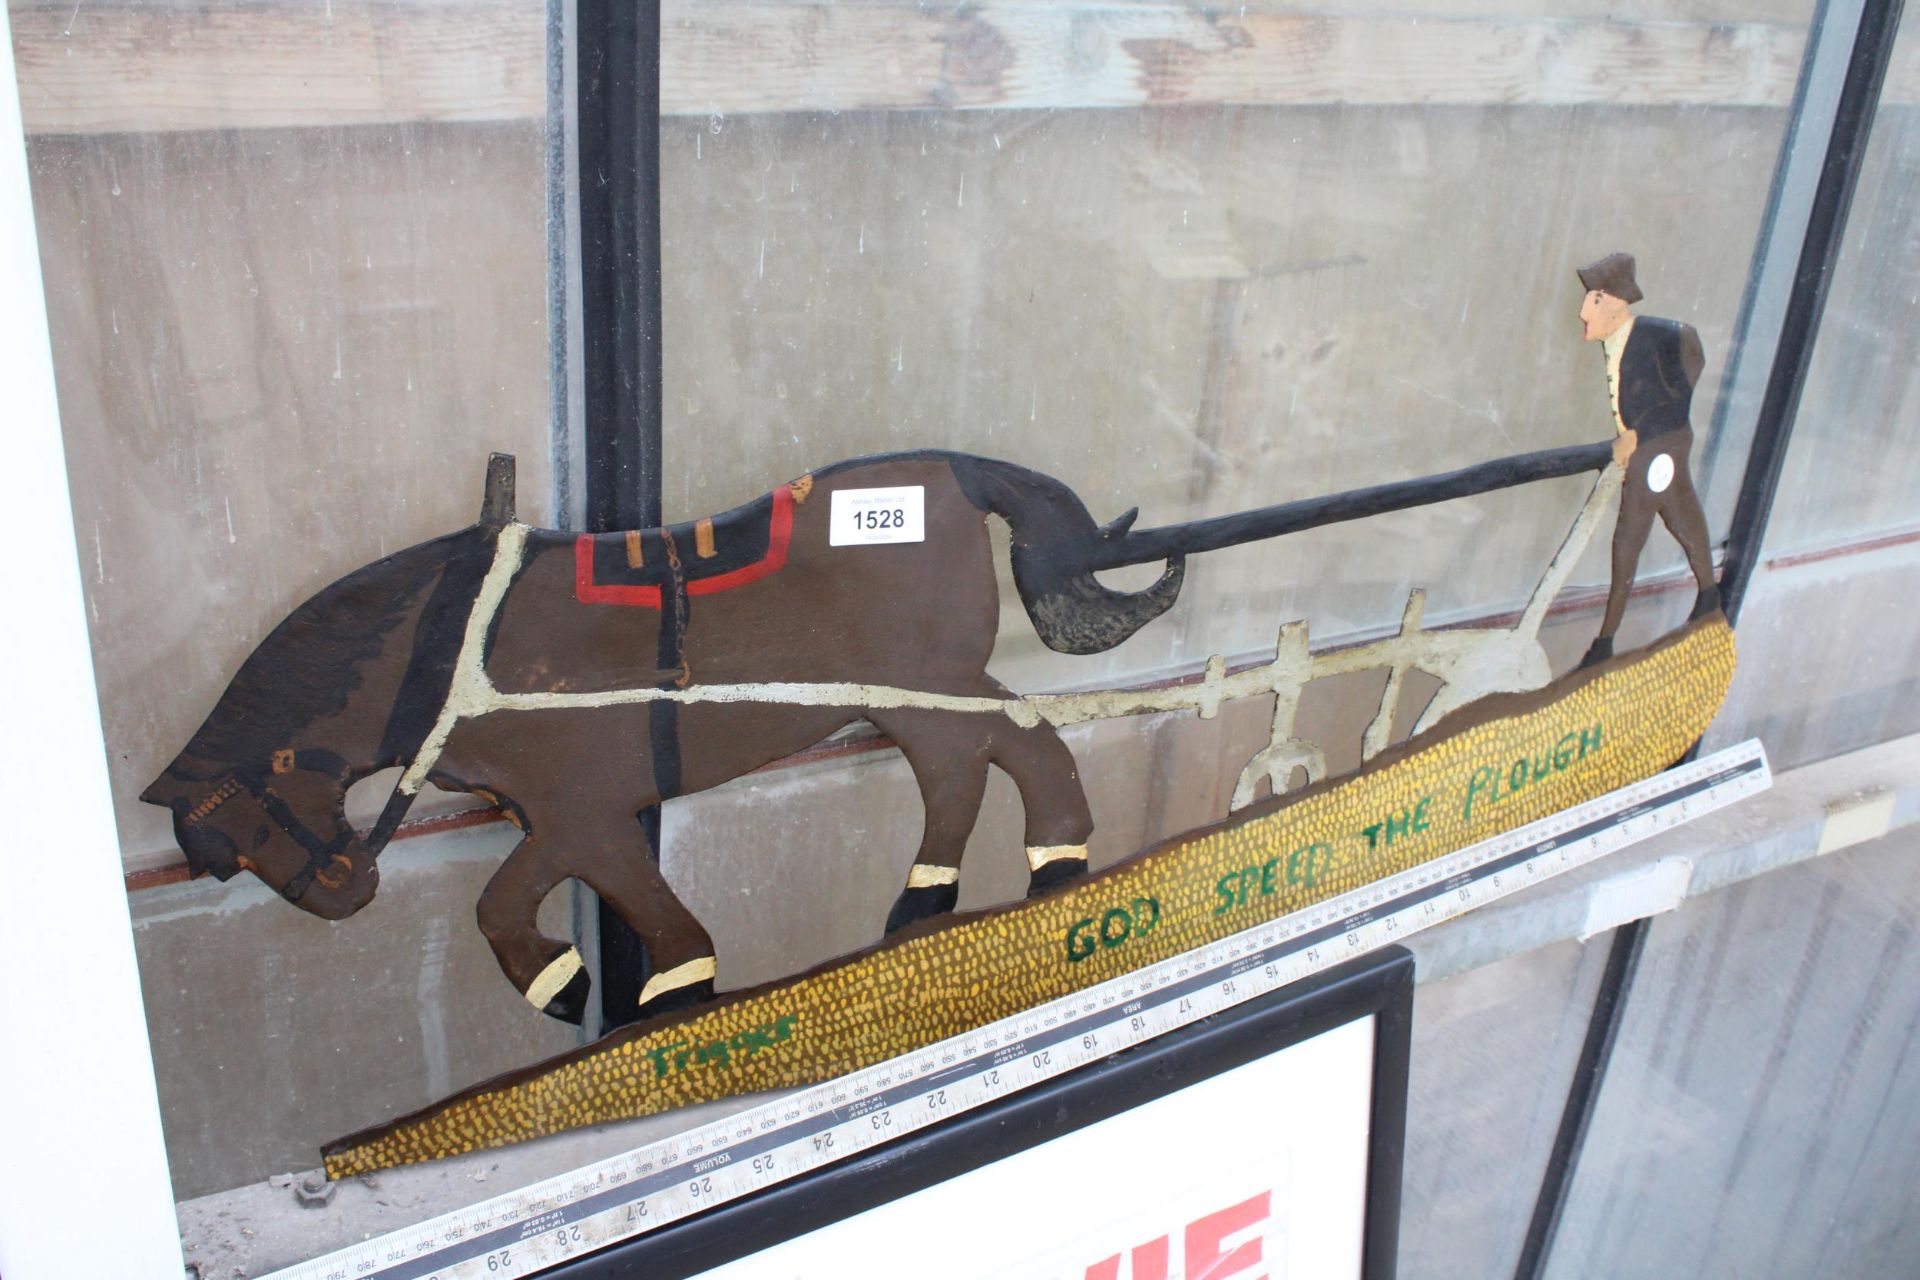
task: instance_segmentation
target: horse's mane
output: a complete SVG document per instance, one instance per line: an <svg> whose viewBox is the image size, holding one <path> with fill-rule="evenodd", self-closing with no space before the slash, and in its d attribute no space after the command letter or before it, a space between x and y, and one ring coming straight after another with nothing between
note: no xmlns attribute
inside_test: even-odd
<svg viewBox="0 0 1920 1280"><path fill-rule="evenodd" d="M232 764L265 763L273 751L287 745L304 726L342 710L363 681L361 664L379 653L389 633L415 613L422 596L450 562L491 536L477 526L408 548L358 570L322 589L287 615L244 661L216 706L183 753L204 761Z"/></svg>

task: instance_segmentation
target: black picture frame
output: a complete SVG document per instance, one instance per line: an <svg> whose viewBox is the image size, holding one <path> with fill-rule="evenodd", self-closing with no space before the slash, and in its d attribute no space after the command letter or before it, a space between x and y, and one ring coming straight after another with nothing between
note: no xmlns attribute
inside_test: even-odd
<svg viewBox="0 0 1920 1280"><path fill-rule="evenodd" d="M1375 1019L1362 1272L1363 1280L1391 1280L1395 1276L1411 1043L1415 961L1403 947L1381 950L857 1156L541 1273L570 1280L674 1280L737 1260L1106 1119L1362 1018Z"/></svg>

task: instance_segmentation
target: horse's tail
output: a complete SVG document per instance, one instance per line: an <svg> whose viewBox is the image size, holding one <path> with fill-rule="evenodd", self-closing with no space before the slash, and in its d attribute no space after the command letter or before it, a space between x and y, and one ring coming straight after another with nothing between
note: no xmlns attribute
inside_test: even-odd
<svg viewBox="0 0 1920 1280"><path fill-rule="evenodd" d="M1161 579L1146 589L1131 593L1112 590L1094 578L1091 551L1110 537L1124 534L1135 513L1130 511L1105 528L1097 525L1077 495L1057 479L1008 463L961 455L949 459L965 495L977 508L1003 517L1012 529L1012 569L1022 600L1038 635L1054 651L1088 655L1113 648L1175 604L1184 579L1184 558L1171 557Z"/></svg>

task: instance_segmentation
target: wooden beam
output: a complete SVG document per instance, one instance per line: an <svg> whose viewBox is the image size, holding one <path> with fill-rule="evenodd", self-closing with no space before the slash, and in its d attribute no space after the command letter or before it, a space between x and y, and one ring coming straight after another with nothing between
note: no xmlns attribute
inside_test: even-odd
<svg viewBox="0 0 1920 1280"><path fill-rule="evenodd" d="M162 6L93 6L17 0L10 8L27 133L74 134L354 125L403 122L520 120L539 118L545 110L544 19L539 3L371 5L354 0L296 6L225 0L195 0Z"/></svg>
<svg viewBox="0 0 1920 1280"><path fill-rule="evenodd" d="M663 111L670 115L953 108L1043 109L1167 105L1490 105L1785 106L1791 98L1805 34L1799 27L1755 22L1648 22L1433 14L1308 15L1257 4L1212 9L1164 2L1003 3L926 7L903 0L831 4L751 0L669 0L663 20ZM38 135L536 119L544 110L543 12L532 0L391 4L346 0L296 7L227 0L75 7L69 0L14 0L11 11L27 129ZM1920 54L1900 57L1888 84L1890 101L1913 101L1920 86Z"/></svg>
<svg viewBox="0 0 1920 1280"><path fill-rule="evenodd" d="M1253 105L1562 104L1784 105L1790 100L1804 37L1797 29L1761 24L1628 23L1492 17L1324 16L1165 4L994 5L940 10L890 6L766 5L718 2L674 7L665 26L667 94L677 110L735 112L880 108L1069 108L1232 103Z"/></svg>

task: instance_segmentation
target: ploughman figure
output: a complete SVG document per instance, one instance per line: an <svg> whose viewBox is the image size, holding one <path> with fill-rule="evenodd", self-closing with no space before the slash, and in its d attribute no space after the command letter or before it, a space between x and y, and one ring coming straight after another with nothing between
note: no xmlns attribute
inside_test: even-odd
<svg viewBox="0 0 1920 1280"><path fill-rule="evenodd" d="M1643 299L1631 254L1613 253L1577 270L1586 292L1579 313L1585 341L1601 343L1615 432L1614 459L1625 471L1612 547L1610 588L1600 631L1580 664L1585 667L1610 658L1640 557L1657 514L1681 547L1698 586L1690 621L1720 608L1719 592L1712 571L1710 531L1689 471L1693 437L1690 421L1691 397L1705 363L1698 331L1684 322L1633 313L1632 306Z"/></svg>

